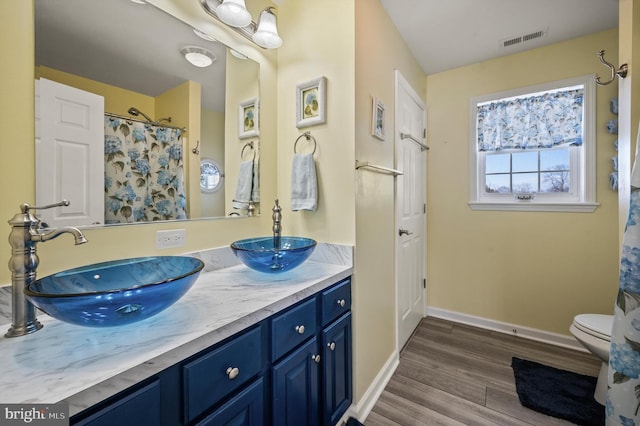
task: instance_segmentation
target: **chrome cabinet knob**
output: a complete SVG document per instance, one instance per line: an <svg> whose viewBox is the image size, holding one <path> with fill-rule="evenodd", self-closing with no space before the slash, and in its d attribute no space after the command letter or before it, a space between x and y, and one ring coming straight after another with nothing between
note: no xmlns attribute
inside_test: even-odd
<svg viewBox="0 0 640 426"><path fill-rule="evenodd" d="M331 351L334 351L336 346L335 342L330 342L332 343L328 343L327 346Z"/></svg>
<svg viewBox="0 0 640 426"><path fill-rule="evenodd" d="M312 355L312 357L311 357L314 362L318 364L319 363L321 358L319 354L315 354L317 355Z"/></svg>
<svg viewBox="0 0 640 426"><path fill-rule="evenodd" d="M298 333L299 334L303 334L305 332L305 328L304 325L299 325L295 327L295 329Z"/></svg>
<svg viewBox="0 0 640 426"><path fill-rule="evenodd" d="M341 299L337 301L337 303L340 307L344 307L346 303L344 299Z"/></svg>
<svg viewBox="0 0 640 426"><path fill-rule="evenodd" d="M226 373L229 379L232 380L236 378L239 374L239 369L236 367L229 367L228 369L227 367Z"/></svg>

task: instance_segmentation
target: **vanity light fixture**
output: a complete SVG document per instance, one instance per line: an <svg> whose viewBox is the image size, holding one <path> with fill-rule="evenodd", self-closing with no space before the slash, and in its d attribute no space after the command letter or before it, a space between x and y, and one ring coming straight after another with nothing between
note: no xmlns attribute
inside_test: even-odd
<svg viewBox="0 0 640 426"><path fill-rule="evenodd" d="M274 49L282 46L282 39L279 37L276 24L276 17L273 11L274 7L268 7L261 12L258 24L251 20L251 16L246 8L244 0L198 0L207 14L228 25L235 31L262 48L269 49Z"/></svg>
<svg viewBox="0 0 640 426"><path fill-rule="evenodd" d="M217 7L216 12L221 21L230 26L242 28L248 26L252 21L251 16L246 7L244 0L223 0L222 4Z"/></svg>
<svg viewBox="0 0 640 426"><path fill-rule="evenodd" d="M255 43L260 46L268 49L279 48L282 44L282 39L279 37L276 22L276 16L272 11L273 7L267 7L261 12L258 27L252 38Z"/></svg>
<svg viewBox="0 0 640 426"><path fill-rule="evenodd" d="M186 46L181 49L181 53L184 55L185 59L193 65L201 68L210 66L215 60L216 56L211 52L201 47L195 46Z"/></svg>

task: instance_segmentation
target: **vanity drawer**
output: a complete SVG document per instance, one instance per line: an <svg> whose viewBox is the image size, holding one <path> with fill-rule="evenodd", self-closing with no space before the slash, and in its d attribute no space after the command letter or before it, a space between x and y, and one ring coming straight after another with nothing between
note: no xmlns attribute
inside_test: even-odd
<svg viewBox="0 0 640 426"><path fill-rule="evenodd" d="M239 336L208 353L183 366L184 399L185 419L189 422L245 383L259 372L264 364L262 346L262 325Z"/></svg>
<svg viewBox="0 0 640 426"><path fill-rule="evenodd" d="M275 316L272 321L272 359L276 360L289 351L315 334L317 325L316 316L316 304L315 299L311 299L290 309L284 313Z"/></svg>
<svg viewBox="0 0 640 426"><path fill-rule="evenodd" d="M351 279L347 279L331 288L322 292L322 322L323 326L350 310L351 306Z"/></svg>

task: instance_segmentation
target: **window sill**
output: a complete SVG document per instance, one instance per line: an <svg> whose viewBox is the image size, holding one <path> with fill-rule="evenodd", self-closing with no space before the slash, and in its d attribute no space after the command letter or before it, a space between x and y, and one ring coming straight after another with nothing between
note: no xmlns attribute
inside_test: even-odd
<svg viewBox="0 0 640 426"><path fill-rule="evenodd" d="M586 213L593 213L600 203L589 202L581 203L544 203L538 202L534 203L528 202L469 202L468 204L472 210L485 211L519 211L542 212L563 212Z"/></svg>

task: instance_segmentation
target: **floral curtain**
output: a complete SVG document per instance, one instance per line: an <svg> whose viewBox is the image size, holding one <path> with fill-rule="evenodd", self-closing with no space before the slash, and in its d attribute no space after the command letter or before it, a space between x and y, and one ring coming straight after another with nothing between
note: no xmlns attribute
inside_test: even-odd
<svg viewBox="0 0 640 426"><path fill-rule="evenodd" d="M635 163L631 176L631 192L629 213L624 234L619 279L619 290L614 309L614 321L612 331L609 361L607 402L606 403L606 425L640 426L640 154L636 153Z"/></svg>
<svg viewBox="0 0 640 426"><path fill-rule="evenodd" d="M186 208L181 131L177 129L163 127L105 116L105 222L108 224L177 219L186 219Z"/></svg>
<svg viewBox="0 0 640 426"><path fill-rule="evenodd" d="M497 151L509 149L532 149L549 148L560 145L582 145L583 125L583 110L584 88L549 92L482 103L477 105L477 135L478 151Z"/></svg>

